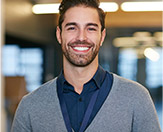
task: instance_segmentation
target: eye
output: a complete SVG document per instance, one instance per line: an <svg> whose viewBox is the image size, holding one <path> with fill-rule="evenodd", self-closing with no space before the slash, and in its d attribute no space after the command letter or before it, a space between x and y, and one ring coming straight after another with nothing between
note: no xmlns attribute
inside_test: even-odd
<svg viewBox="0 0 163 132"><path fill-rule="evenodd" d="M96 28L90 27L87 29L90 31L97 31Z"/></svg>
<svg viewBox="0 0 163 132"><path fill-rule="evenodd" d="M67 30L71 31L75 30L75 27L68 27Z"/></svg>

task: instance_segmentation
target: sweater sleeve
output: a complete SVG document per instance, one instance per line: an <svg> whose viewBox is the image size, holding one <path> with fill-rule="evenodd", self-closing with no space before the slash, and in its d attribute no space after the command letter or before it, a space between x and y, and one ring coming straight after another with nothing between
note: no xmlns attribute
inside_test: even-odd
<svg viewBox="0 0 163 132"><path fill-rule="evenodd" d="M28 110L28 106L27 106L25 98L23 98L19 104L19 105L15 114L15 115L12 126L11 131L12 132L31 132L32 130L31 131L30 119Z"/></svg>
<svg viewBox="0 0 163 132"><path fill-rule="evenodd" d="M149 93L145 88L141 93L138 93L138 94L134 108L134 112L133 125L133 132L161 132L161 130L158 119L157 115L153 102ZM135 94L137 94L136 92Z"/></svg>

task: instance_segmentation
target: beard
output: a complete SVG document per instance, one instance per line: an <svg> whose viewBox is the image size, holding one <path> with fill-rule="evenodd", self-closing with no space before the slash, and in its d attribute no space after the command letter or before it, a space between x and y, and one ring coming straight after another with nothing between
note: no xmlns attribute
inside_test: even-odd
<svg viewBox="0 0 163 132"><path fill-rule="evenodd" d="M100 48L100 42L99 44L95 44L92 42L87 42L86 40L82 41L78 40L76 41L71 43L71 42L67 44L67 46L66 48L66 44L61 43L63 44L61 44L63 54L70 63L75 66L80 67L84 67L88 65L94 60L98 53ZM71 47L76 46L81 44L86 45L91 48L89 49L88 53L84 54L77 54L72 51Z"/></svg>

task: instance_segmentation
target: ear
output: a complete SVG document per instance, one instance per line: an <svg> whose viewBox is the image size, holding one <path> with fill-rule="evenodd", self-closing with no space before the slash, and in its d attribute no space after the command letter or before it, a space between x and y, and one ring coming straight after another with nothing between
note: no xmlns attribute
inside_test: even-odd
<svg viewBox="0 0 163 132"><path fill-rule="evenodd" d="M58 25L56 31L56 36L59 43L61 44L61 31Z"/></svg>
<svg viewBox="0 0 163 132"><path fill-rule="evenodd" d="M101 41L100 45L101 47L103 43L106 35L106 29L104 29L101 34Z"/></svg>

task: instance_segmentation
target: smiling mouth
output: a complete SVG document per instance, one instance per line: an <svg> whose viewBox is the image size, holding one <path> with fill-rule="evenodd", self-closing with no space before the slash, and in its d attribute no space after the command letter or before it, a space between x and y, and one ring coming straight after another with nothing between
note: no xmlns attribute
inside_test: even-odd
<svg viewBox="0 0 163 132"><path fill-rule="evenodd" d="M84 51L90 49L87 47L74 47L73 49L75 50Z"/></svg>
<svg viewBox="0 0 163 132"><path fill-rule="evenodd" d="M80 52L84 53L88 52L91 48L91 46L71 46L72 49L76 52Z"/></svg>

